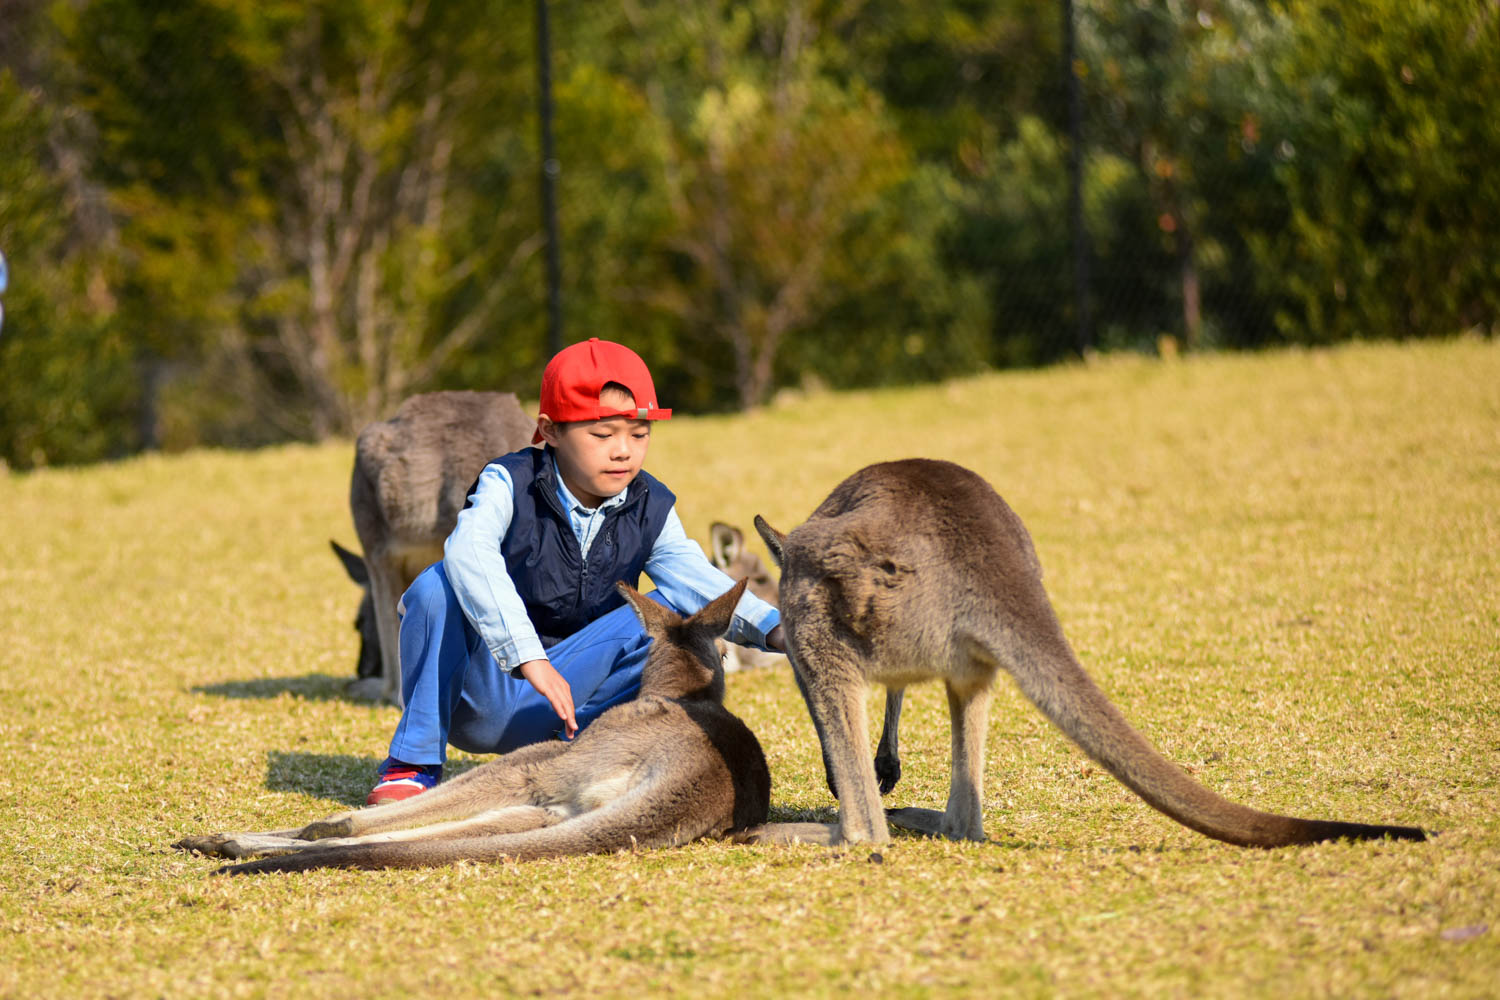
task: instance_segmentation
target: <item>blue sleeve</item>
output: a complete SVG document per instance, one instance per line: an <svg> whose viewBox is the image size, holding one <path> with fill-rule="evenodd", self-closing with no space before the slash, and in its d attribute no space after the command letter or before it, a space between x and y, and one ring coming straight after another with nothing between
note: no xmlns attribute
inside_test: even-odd
<svg viewBox="0 0 1500 1000"><path fill-rule="evenodd" d="M729 589L735 581L710 563L697 543L688 538L674 506L669 512L645 566L645 571L667 599L686 614L694 613ZM766 650L766 636L780 621L779 610L747 591L737 605L727 637L729 641Z"/></svg>
<svg viewBox="0 0 1500 1000"><path fill-rule="evenodd" d="M500 545L514 517L514 487L506 470L492 463L482 471L471 498L471 505L459 513L456 527L444 544L444 565L462 610L502 669L510 671L531 660L547 658L545 651L507 569Z"/></svg>

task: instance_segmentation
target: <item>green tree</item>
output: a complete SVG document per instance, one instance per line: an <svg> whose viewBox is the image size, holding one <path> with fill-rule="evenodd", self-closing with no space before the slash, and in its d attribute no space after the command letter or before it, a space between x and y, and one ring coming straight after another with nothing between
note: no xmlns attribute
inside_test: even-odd
<svg viewBox="0 0 1500 1000"><path fill-rule="evenodd" d="M86 175L82 134L88 124L48 95L54 90L52 46L39 5L10 2L0 12L7 25L0 38L0 120L0 238L0 246L8 256L11 275L4 328L0 332L0 467L29 468L50 463L91 461L124 454L138 446L138 380L134 352L113 321L118 308L111 284L117 263L114 235L107 213L99 210L100 192Z"/></svg>
<svg viewBox="0 0 1500 1000"><path fill-rule="evenodd" d="M813 372L842 381L877 352L866 350L877 341L899 341L913 350L899 358L905 371L946 369L943 359L959 353L972 366L973 337L928 329L926 339L907 336L914 315L943 325L973 321L973 310L923 306L916 275L934 273L938 233L929 225L908 226L911 209L936 186L918 179L914 162L881 98L858 78L840 79L824 70L820 43L843 25L820 8L803 4L680 4L668 9L625 8L638 59L617 64L647 94L657 130L671 230L656 252L662 268L647 301L676 322L685 342L698 344L700 370L718 363L739 406L756 406L779 383ZM862 307L871 295L885 295L886 312ZM724 384L722 376L703 370L708 385Z"/></svg>
<svg viewBox="0 0 1500 1000"><path fill-rule="evenodd" d="M483 187L467 181L487 168L486 156L519 92L505 66L522 64L510 33L491 31L490 4L274 3L210 0L158 9L122 0L95 0L64 24L85 105L101 127L100 170L112 190L130 263L129 294L136 329L166 329L164 354L191 355L251 404L241 421L274 434L317 437L346 431L386 413L408 393L430 386L447 364L502 322L524 266L540 244L535 215L516 197L475 203Z"/></svg>
<svg viewBox="0 0 1500 1000"><path fill-rule="evenodd" d="M1493 252L1493 234L1500 229L1500 121L1500 9L1492 3L1376 0L1340 4L1319 0L1291 0L1278 10L1287 42L1257 51L1254 65L1270 84L1263 93L1268 118L1279 132L1269 137L1283 152L1274 174L1289 207L1286 227L1256 231L1252 242L1262 269L1278 278L1283 304L1276 315L1277 332L1288 340L1322 342L1351 338L1443 335L1471 327L1493 332L1500 319L1500 257Z"/></svg>

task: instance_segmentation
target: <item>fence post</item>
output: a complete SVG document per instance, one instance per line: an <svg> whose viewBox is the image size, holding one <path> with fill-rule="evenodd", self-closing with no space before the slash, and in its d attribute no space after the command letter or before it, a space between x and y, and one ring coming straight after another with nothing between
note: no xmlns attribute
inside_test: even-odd
<svg viewBox="0 0 1500 1000"><path fill-rule="evenodd" d="M1063 57L1068 110L1069 142L1069 204L1073 258L1076 329L1074 346L1081 356L1094 346L1090 307L1089 240L1083 205L1082 186L1083 152L1083 109L1081 87L1077 70L1074 0L1062 0L1063 36Z"/></svg>
<svg viewBox="0 0 1500 1000"><path fill-rule="evenodd" d="M550 39L547 0L536 0L536 12L539 121L542 161L540 175L542 213L546 236L546 271L548 310L548 358L562 349L562 319L560 299L560 241L557 221L556 182L561 170L554 150Z"/></svg>

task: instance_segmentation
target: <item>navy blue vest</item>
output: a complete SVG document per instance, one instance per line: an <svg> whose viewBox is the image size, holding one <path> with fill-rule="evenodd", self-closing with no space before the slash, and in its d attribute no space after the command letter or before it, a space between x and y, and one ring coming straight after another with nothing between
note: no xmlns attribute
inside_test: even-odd
<svg viewBox="0 0 1500 1000"><path fill-rule="evenodd" d="M647 558L677 498L666 486L642 470L629 486L625 503L607 512L585 560L557 491L557 479L550 448L527 447L492 461L507 471L514 487L515 510L510 528L500 543L508 572L545 647L550 647L625 602L614 587L621 580L638 588Z"/></svg>

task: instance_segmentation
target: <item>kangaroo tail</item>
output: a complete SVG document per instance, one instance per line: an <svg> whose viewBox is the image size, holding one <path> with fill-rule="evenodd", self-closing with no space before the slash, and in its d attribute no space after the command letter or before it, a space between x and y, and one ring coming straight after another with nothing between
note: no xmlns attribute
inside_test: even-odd
<svg viewBox="0 0 1500 1000"><path fill-rule="evenodd" d="M598 808L552 826L517 833L435 840L388 841L320 847L315 844L302 851L220 868L215 874L243 874L304 871L329 867L363 869L413 868L437 867L461 861L492 862L509 859L514 861L681 845L718 831L712 817L694 816L689 809L673 815L669 805L653 802L646 784Z"/></svg>
<svg viewBox="0 0 1500 1000"><path fill-rule="evenodd" d="M1207 789L1162 755L1130 725L1087 674L1058 631L1051 648L1031 650L1014 658L1002 657L1024 694L1055 724L1074 740L1088 755L1157 810L1199 833L1232 844L1265 848L1343 839L1366 840L1387 838L1418 841L1427 839L1421 828L1304 819L1259 811L1230 801Z"/></svg>

